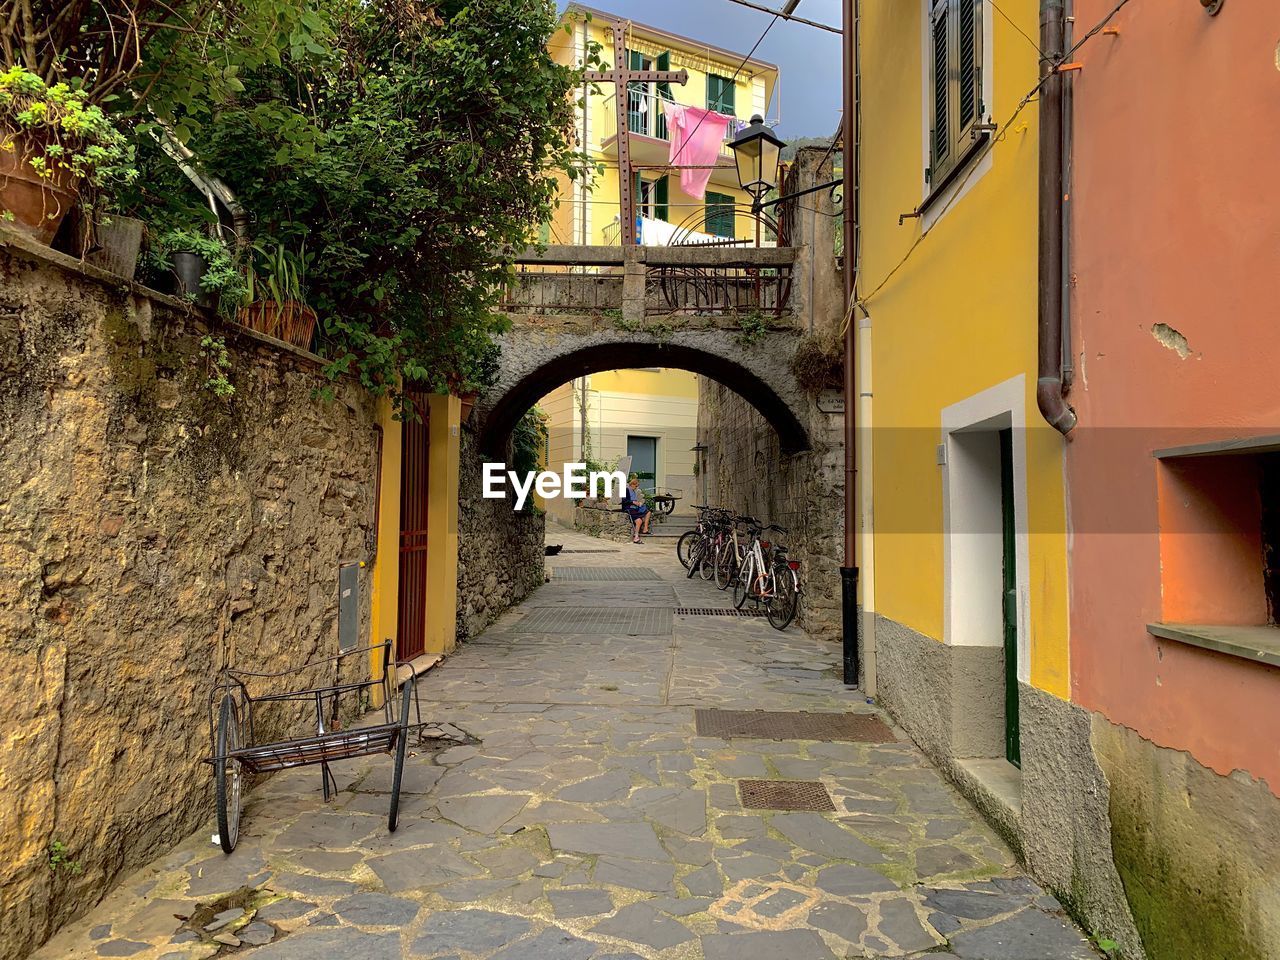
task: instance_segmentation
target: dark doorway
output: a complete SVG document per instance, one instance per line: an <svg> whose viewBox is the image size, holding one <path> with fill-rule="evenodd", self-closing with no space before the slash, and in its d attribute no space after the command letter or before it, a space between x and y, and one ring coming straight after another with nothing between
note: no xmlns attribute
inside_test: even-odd
<svg viewBox="0 0 1280 960"><path fill-rule="evenodd" d="M422 654L425 648L427 563L429 442L428 429L428 404L425 395L410 394L418 418L403 423L402 442L397 658L407 660Z"/></svg>
<svg viewBox="0 0 1280 960"><path fill-rule="evenodd" d="M1012 429L1001 429L999 433L1000 454L1003 576L1002 618L1003 622L1005 725L1005 749L1007 761L1017 766L1021 766L1018 692L1017 587L1014 491L1012 441Z"/></svg>
<svg viewBox="0 0 1280 960"><path fill-rule="evenodd" d="M631 458L631 472L638 476L640 486L648 495L653 495L656 490L657 462L657 449L658 439L654 437L627 436L627 453Z"/></svg>

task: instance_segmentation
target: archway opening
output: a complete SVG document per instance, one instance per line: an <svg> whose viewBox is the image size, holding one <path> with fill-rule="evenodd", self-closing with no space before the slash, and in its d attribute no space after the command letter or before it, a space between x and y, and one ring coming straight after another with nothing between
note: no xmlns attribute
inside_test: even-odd
<svg viewBox="0 0 1280 960"><path fill-rule="evenodd" d="M480 431L483 450L491 452L504 449L508 438L519 419L542 398L565 383L605 371L640 368L672 368L697 374L722 384L748 400L777 432L782 453L788 455L808 450L811 445L808 431L795 411L760 375L737 360L705 350L681 344L637 340L612 342L581 347L550 359L509 382L500 383L491 397L486 399Z"/></svg>

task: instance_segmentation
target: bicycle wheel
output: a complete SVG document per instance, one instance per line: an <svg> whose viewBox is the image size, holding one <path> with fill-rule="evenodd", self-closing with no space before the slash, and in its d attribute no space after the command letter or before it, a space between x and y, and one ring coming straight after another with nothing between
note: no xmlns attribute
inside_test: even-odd
<svg viewBox="0 0 1280 960"><path fill-rule="evenodd" d="M732 542L724 544L716 559L715 568L715 584L721 590L726 590L732 582L738 566L735 548Z"/></svg>
<svg viewBox="0 0 1280 960"><path fill-rule="evenodd" d="M242 741L239 716L233 697L229 694L225 694L220 704L217 734L217 758L214 763L215 788L218 832L220 845L226 855L232 853L237 843L242 799L242 773L239 761L229 758L228 754L242 747Z"/></svg>
<svg viewBox="0 0 1280 960"><path fill-rule="evenodd" d="M766 611L769 622L776 630L783 630L791 623L796 614L798 606L798 587L795 574L786 564L779 564L774 570L772 594L766 603Z"/></svg>
<svg viewBox="0 0 1280 960"><path fill-rule="evenodd" d="M682 566L687 569L689 566L689 555L692 545L698 539L698 532L695 530L690 530L681 535L677 542L676 548L677 556Z"/></svg>
<svg viewBox="0 0 1280 960"><path fill-rule="evenodd" d="M705 544L698 568L699 575L703 581L710 581L713 577L716 558L716 546L709 539Z"/></svg>
<svg viewBox="0 0 1280 960"><path fill-rule="evenodd" d="M686 576L691 579L697 574L707 548L707 542L705 537L700 537L691 544L689 550L688 562L686 565L687 571Z"/></svg>
<svg viewBox="0 0 1280 960"><path fill-rule="evenodd" d="M740 610L746 601L753 575L754 559L750 556L739 570L734 582L734 607Z"/></svg>

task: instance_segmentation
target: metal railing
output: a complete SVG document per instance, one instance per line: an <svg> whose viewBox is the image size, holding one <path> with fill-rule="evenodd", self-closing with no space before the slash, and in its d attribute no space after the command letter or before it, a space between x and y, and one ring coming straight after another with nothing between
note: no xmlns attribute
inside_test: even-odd
<svg viewBox="0 0 1280 960"><path fill-rule="evenodd" d="M516 259L516 275L504 293L503 310L524 315L617 314L640 309L640 293L625 294L630 278L643 275L643 315L747 315L755 313L776 318L786 315L791 295L794 251L786 248L744 248L708 246L652 247L569 246L560 245L526 252Z"/></svg>

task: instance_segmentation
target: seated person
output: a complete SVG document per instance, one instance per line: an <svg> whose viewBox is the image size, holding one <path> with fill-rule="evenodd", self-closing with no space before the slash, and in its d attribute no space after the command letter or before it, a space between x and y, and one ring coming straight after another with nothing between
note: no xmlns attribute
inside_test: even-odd
<svg viewBox="0 0 1280 960"><path fill-rule="evenodd" d="M633 538L633 543L641 543L641 534L648 535L651 518L650 510L645 501L645 492L640 488L638 474L630 474L628 485L623 495L622 508L632 520L634 529Z"/></svg>

